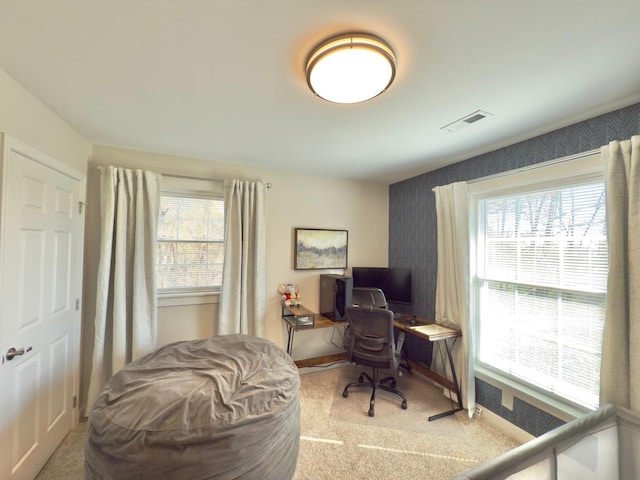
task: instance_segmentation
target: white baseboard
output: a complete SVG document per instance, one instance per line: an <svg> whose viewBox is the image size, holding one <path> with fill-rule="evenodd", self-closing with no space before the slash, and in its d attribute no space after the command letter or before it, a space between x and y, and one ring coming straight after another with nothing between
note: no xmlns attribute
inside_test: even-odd
<svg viewBox="0 0 640 480"><path fill-rule="evenodd" d="M476 404L476 408L481 408L481 417L485 419L489 423L509 435L513 437L521 443L525 443L535 438L534 436L518 427L480 404Z"/></svg>

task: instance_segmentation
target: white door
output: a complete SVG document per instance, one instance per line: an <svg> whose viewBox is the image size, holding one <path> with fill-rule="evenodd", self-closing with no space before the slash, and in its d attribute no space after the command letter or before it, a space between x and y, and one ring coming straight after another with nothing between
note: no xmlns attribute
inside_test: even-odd
<svg viewBox="0 0 640 480"><path fill-rule="evenodd" d="M3 152L0 227L0 353L2 360L0 373L0 479L33 479L75 422L74 397L77 393L77 375L80 331L79 298L81 270L82 222L78 204L84 197L84 180L65 166L5 136Z"/></svg>

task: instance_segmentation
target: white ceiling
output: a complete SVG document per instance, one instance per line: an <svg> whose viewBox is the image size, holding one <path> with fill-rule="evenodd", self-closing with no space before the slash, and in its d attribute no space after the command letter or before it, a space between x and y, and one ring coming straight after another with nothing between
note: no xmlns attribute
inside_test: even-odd
<svg viewBox="0 0 640 480"><path fill-rule="evenodd" d="M378 182L389 184L640 101L640 0L121 0L0 0L0 67L95 144L99 144ZM304 62L311 48L325 38L346 31L365 31L383 37L397 53L397 76L389 91L371 101L354 105L331 104L313 96L305 83ZM440 128L481 108L494 115L455 133L448 133Z"/></svg>

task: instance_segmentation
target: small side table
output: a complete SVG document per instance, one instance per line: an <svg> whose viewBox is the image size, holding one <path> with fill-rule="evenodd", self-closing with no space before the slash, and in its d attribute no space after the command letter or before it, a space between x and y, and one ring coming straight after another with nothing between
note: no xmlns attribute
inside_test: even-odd
<svg viewBox="0 0 640 480"><path fill-rule="evenodd" d="M294 307L287 307L283 305L282 310L282 318L287 328L288 337L287 342L287 354L292 355L295 332L302 330L314 330L323 328L344 326L348 322L344 321L334 322L329 318L312 311L301 305ZM332 356L322 357L308 361L296 361L297 366L311 366L312 364L347 358L343 352ZM304 317L310 317L313 316L313 321L304 320Z"/></svg>
<svg viewBox="0 0 640 480"><path fill-rule="evenodd" d="M295 306L287 306L283 304L282 307L282 317L289 325L296 327L309 327L313 328L315 323L315 317L318 315L314 312L301 305Z"/></svg>

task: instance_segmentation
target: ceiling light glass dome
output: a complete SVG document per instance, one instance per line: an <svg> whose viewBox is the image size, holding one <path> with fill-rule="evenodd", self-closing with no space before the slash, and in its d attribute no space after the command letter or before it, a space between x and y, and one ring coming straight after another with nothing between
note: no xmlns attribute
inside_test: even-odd
<svg viewBox="0 0 640 480"><path fill-rule="evenodd" d="M396 62L395 55L391 47L380 38L367 34L343 34L326 40L314 49L307 60L306 69L307 82L311 90L320 97L333 103L359 103L375 97L384 92L391 84L395 76L395 68Z"/></svg>

